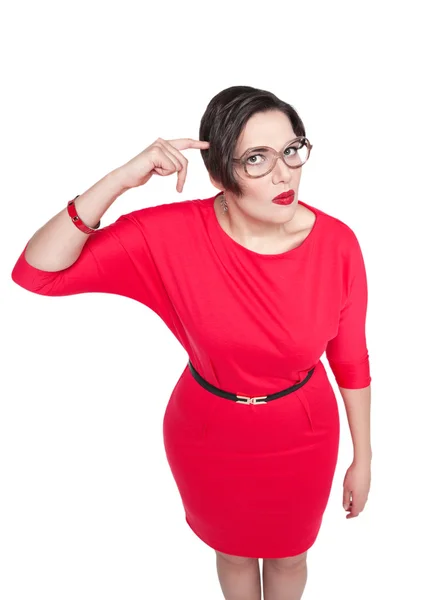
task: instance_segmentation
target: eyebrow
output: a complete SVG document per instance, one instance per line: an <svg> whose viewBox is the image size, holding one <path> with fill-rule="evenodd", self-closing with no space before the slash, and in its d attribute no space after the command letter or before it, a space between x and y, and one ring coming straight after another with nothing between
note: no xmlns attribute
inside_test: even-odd
<svg viewBox="0 0 428 600"><path fill-rule="evenodd" d="M260 151L265 149L270 146L266 145L264 146L254 147L250 147L245 150L241 155L242 156L247 152L250 150L255 151ZM294 140L296 140L296 137L293 138L284 143L282 147L284 147Z"/></svg>

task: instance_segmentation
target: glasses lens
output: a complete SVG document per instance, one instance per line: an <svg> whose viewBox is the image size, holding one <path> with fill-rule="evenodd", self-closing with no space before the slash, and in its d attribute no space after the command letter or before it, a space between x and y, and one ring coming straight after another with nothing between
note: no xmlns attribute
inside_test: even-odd
<svg viewBox="0 0 428 600"><path fill-rule="evenodd" d="M307 160L309 152L308 141L305 139L293 143L291 146L286 148L284 152L284 156L286 163L292 166L301 166Z"/></svg>
<svg viewBox="0 0 428 600"><path fill-rule="evenodd" d="M259 148L248 155L246 159L246 168L249 175L254 177L261 176L268 172L273 167L276 157L274 151L268 148ZM297 168L306 162L309 154L308 142L305 138L304 140L299 140L293 143L284 150L284 158L286 163L292 167Z"/></svg>

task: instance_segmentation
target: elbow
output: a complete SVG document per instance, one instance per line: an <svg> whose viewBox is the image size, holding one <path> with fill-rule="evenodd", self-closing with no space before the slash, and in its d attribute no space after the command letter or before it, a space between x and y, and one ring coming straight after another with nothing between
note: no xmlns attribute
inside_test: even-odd
<svg viewBox="0 0 428 600"><path fill-rule="evenodd" d="M340 388L353 389L359 389L367 387L371 384L371 378L368 351L362 358L344 362L340 362L330 359L329 363L337 383Z"/></svg>
<svg viewBox="0 0 428 600"><path fill-rule="evenodd" d="M35 294L48 296L59 295L54 293L55 286L62 275L58 271L57 273L49 272L45 272L31 266L25 259L23 253L16 263L11 273L11 278L14 283L22 288Z"/></svg>

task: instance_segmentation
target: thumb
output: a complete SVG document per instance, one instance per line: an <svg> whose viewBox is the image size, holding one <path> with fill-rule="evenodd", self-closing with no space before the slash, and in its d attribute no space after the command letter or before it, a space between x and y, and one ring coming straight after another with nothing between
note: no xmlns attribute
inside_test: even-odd
<svg viewBox="0 0 428 600"><path fill-rule="evenodd" d="M343 506L345 510L348 510L350 506L350 501L351 501L350 497L351 493L347 490L344 490L343 499Z"/></svg>

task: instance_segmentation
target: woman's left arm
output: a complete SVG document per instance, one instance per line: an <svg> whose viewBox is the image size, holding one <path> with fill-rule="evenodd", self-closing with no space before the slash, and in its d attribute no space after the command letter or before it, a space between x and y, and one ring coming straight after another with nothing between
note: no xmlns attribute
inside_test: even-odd
<svg viewBox="0 0 428 600"><path fill-rule="evenodd" d="M371 384L369 386L357 389L350 389L339 387L339 390L344 401L354 449L354 463L370 464L372 458L370 421L371 399Z"/></svg>
<svg viewBox="0 0 428 600"><path fill-rule="evenodd" d="M345 405L354 448L354 459L345 476L343 487L343 508L350 513L346 518L354 518L363 510L369 494L371 479L371 464L372 454L370 436L371 382L369 358L366 342L365 327L368 295L366 274L363 256L355 233L348 231L351 235L348 248L348 258L344 269L343 290L344 304L341 309L338 332L335 338L328 341L326 353Z"/></svg>
<svg viewBox="0 0 428 600"><path fill-rule="evenodd" d="M372 453L370 437L370 421L371 385L364 388L350 389L339 387L340 392L344 401L354 449L354 456L353 461L346 473L343 484L343 497L342 502L344 510L348 512L346 519L356 518L362 512L367 502L371 484L371 467Z"/></svg>

